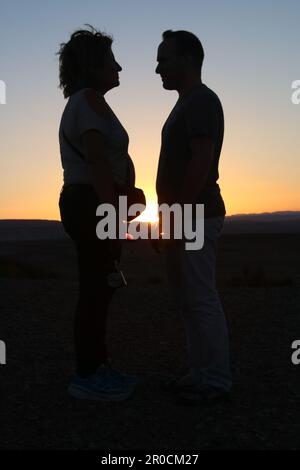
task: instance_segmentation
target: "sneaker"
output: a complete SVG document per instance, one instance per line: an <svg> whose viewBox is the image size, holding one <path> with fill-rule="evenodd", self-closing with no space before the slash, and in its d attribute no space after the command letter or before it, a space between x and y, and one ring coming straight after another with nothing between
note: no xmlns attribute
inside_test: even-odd
<svg viewBox="0 0 300 470"><path fill-rule="evenodd" d="M206 405L222 403L229 402L231 397L230 396L230 392L225 391L224 389L212 387L195 387L193 391L192 389L188 390L179 392L176 398L178 403L190 405Z"/></svg>
<svg viewBox="0 0 300 470"><path fill-rule="evenodd" d="M138 381L137 377L133 375L128 374L121 372L118 370L113 368L112 366L112 362L111 358L108 358L107 361L100 366L99 369L101 369L104 367L108 368L110 374L112 378L113 376L116 380L120 380L122 382L130 383L135 386Z"/></svg>
<svg viewBox="0 0 300 470"><path fill-rule="evenodd" d="M113 379L122 383L126 383L126 384L134 386L137 384L138 380L136 376L124 373L116 369L113 369L110 365L106 368L110 370L106 372L110 375L110 377ZM102 365L98 370L99 371L96 372L101 373Z"/></svg>
<svg viewBox="0 0 300 470"><path fill-rule="evenodd" d="M83 378L77 375L72 380L68 388L69 394L75 398L83 399L110 401L120 401L128 398L134 390L137 380L134 376L123 374L118 371L106 366L100 366L96 373L87 377Z"/></svg>
<svg viewBox="0 0 300 470"><path fill-rule="evenodd" d="M178 393L193 390L198 387L198 383L192 378L193 377L189 374L186 375L179 378L174 376L170 376L168 379L163 382L161 386L161 390L164 394L169 395L173 395Z"/></svg>

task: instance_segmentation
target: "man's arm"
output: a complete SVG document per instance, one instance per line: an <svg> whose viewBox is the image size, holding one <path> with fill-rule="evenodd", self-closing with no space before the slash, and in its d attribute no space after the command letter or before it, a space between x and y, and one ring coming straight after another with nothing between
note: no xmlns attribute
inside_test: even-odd
<svg viewBox="0 0 300 470"><path fill-rule="evenodd" d="M204 188L213 159L214 153L214 143L212 139L207 137L198 137L190 139L190 145L192 157L188 165L184 180L184 181L180 196L180 203L185 204L192 204L197 202L197 198L199 194Z"/></svg>
<svg viewBox="0 0 300 470"><path fill-rule="evenodd" d="M181 193L178 202L182 204L192 204L196 203L200 192L204 188L213 159L214 153L214 143L212 139L207 137L198 137L190 139L190 145L192 157L187 168ZM157 252L161 252L162 240L152 240L152 246ZM160 217L159 224L159 232L161 235L162 226L162 222Z"/></svg>

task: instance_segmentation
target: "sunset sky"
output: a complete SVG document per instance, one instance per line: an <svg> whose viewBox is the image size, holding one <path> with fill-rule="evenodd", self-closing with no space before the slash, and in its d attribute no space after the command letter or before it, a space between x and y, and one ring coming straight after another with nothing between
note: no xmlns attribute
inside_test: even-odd
<svg viewBox="0 0 300 470"><path fill-rule="evenodd" d="M1 2L0 21L1 62L0 79L6 83L6 104L0 104L1 127L0 218L49 219L59 220L58 201L62 178L58 141L58 128L61 114L66 103L58 86L58 59L56 55L60 43L67 41L72 32L88 23L114 36L113 51L123 70L120 74L120 86L107 94L106 99L125 127L130 137L129 152L135 164L137 178L136 185L144 189L149 201L155 202L155 179L160 146L161 127L177 99L177 92L163 90L159 76L155 74L157 46L165 29L184 29L195 33L202 42L205 52L202 81L218 94L223 104L225 116L225 137L220 163L220 184L228 214L289 210L300 210L299 159L300 106L292 103L292 82L300 79L300 0L275 1L211 0L124 1L78 0L22 1Z"/></svg>

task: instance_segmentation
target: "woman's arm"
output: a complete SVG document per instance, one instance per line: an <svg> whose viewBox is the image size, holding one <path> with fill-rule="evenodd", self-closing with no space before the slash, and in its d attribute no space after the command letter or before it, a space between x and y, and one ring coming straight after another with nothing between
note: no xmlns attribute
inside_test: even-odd
<svg viewBox="0 0 300 470"><path fill-rule="evenodd" d="M99 203L108 203L113 205L118 210L117 204L118 202L117 198L118 196L115 191L111 168L104 154L105 137L98 131L94 130L90 130L85 132L82 136L85 157L93 186L98 196ZM110 243L109 247L112 259L119 262L121 250L120 247L120 240L118 239L110 239Z"/></svg>
<svg viewBox="0 0 300 470"><path fill-rule="evenodd" d="M105 142L105 138L98 130L88 130L82 136L82 140L84 147L84 153L86 162L88 166L88 170L91 178L92 184L98 196L101 203L109 203L115 206L117 202L117 196L115 192L112 174L110 166L104 154Z"/></svg>

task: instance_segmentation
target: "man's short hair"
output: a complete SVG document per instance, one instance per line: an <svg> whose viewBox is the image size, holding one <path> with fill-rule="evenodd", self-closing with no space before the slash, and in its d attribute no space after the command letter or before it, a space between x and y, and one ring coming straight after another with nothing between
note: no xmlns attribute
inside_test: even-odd
<svg viewBox="0 0 300 470"><path fill-rule="evenodd" d="M204 51L201 43L197 36L190 32L182 30L177 31L166 30L162 35L163 40L171 39L175 39L176 48L179 55L187 56L187 55L191 57L196 68L201 69L204 58Z"/></svg>

